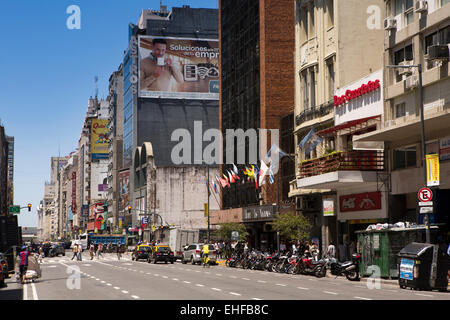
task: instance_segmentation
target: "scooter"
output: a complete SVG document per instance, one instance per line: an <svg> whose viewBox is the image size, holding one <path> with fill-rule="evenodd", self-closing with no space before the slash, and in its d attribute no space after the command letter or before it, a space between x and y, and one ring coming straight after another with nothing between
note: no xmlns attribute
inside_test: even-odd
<svg viewBox="0 0 450 320"><path fill-rule="evenodd" d="M336 278L341 275L346 277L349 281L360 281L359 269L359 265L361 260L361 253L354 253L351 260L342 263L338 262L335 258L325 258L326 263L323 267L326 274L326 267L330 268L331 274L336 276Z"/></svg>

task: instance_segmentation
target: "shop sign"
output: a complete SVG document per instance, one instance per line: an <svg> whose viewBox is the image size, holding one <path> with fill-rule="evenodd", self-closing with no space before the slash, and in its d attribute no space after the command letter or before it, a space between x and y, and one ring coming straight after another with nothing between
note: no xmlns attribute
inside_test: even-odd
<svg viewBox="0 0 450 320"><path fill-rule="evenodd" d="M332 198L325 198L327 199L323 199L323 212L324 216L333 216L335 215L334 206L334 199Z"/></svg>
<svg viewBox="0 0 450 320"><path fill-rule="evenodd" d="M267 220L271 220L274 218L275 206L269 205L270 206L266 206L248 207L243 209L243 221L250 221Z"/></svg>
<svg viewBox="0 0 450 320"><path fill-rule="evenodd" d="M340 212L365 211L373 210L377 210L381 209L381 192L369 192L365 193L355 194L340 196Z"/></svg>
<svg viewBox="0 0 450 320"><path fill-rule="evenodd" d="M376 90L380 88L380 81L381 80L377 79L374 81L369 81L367 84L363 84L358 88L354 90L349 90L351 89L346 90L345 94L341 96L334 96L334 106L337 107L347 102L357 98L361 96Z"/></svg>

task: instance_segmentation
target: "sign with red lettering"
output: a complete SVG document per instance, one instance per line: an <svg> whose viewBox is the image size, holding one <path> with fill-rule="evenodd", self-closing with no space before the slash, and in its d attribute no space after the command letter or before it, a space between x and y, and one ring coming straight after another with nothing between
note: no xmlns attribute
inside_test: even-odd
<svg viewBox="0 0 450 320"><path fill-rule="evenodd" d="M376 90L380 88L380 80L378 79L374 81L369 81L367 84L363 84L358 88L354 90L349 90L351 89L346 90L345 94L341 96L334 96L334 106L337 107L341 105L346 103L346 102L357 98L361 96Z"/></svg>
<svg viewBox="0 0 450 320"><path fill-rule="evenodd" d="M340 211L343 212L362 211L377 210L381 210L381 192L369 192L365 193L355 194L340 196Z"/></svg>

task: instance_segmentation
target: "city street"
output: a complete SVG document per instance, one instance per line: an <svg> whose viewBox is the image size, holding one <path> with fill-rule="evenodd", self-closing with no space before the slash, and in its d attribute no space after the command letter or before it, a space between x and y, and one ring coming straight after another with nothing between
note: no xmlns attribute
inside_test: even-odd
<svg viewBox="0 0 450 320"><path fill-rule="evenodd" d="M197 265L183 264L178 261L173 264L150 264L145 261L131 261L129 254L119 261L114 254L105 254L103 258L90 260L85 253L83 261L70 260L70 255L68 251L65 257L45 258L42 264L42 278L36 282L24 285L22 297L16 294L4 299L45 300L158 300L313 300L450 300L450 293L422 291L402 290L396 285L381 283L381 289L367 289L365 281L351 282L343 278L318 278L311 276L282 274L214 266L205 269ZM8 292L5 288L0 291L0 299ZM18 286L11 278L8 287Z"/></svg>

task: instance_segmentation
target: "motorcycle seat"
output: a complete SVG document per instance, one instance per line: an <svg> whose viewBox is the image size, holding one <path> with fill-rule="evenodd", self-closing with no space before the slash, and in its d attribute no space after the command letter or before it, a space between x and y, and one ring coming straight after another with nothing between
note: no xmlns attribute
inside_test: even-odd
<svg viewBox="0 0 450 320"><path fill-rule="evenodd" d="M354 263L351 261L347 261L342 263L341 264L342 267L346 267L351 265Z"/></svg>

